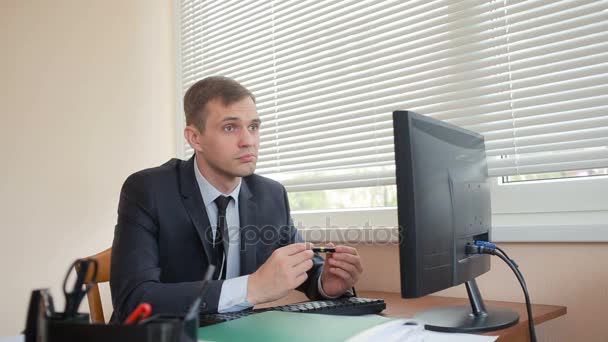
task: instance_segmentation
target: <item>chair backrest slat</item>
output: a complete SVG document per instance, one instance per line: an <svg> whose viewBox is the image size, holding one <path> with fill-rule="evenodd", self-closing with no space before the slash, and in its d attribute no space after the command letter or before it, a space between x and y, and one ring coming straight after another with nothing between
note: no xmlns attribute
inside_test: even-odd
<svg viewBox="0 0 608 342"><path fill-rule="evenodd" d="M109 282L110 278L110 269L112 248L109 248L102 252L85 258L86 259L95 259L98 263L98 269L96 283L91 283L93 270L91 269L87 274L85 281L86 284L92 284L91 288L87 294L91 319L91 323L105 324L105 320L103 310L99 288L97 284L100 283Z"/></svg>

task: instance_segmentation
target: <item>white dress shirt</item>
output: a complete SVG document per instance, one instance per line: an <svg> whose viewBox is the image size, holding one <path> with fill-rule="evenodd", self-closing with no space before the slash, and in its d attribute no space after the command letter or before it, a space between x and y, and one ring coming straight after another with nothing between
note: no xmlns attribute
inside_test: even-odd
<svg viewBox="0 0 608 342"><path fill-rule="evenodd" d="M218 313L238 311L253 307L253 305L247 301L247 287L249 275L239 276L240 272L240 223L238 197L241 186L242 179L234 190L228 194L224 194L218 190L205 179L198 168L196 161L194 162L195 175L212 229L213 237L215 237L217 227L218 211L217 206L214 201L220 195L233 197L226 209L226 222L229 234L229 245L227 249L227 265L226 280L223 282L218 305ZM328 296L322 288L321 276L318 279L318 290L322 297L329 298L336 298L340 296Z"/></svg>
<svg viewBox="0 0 608 342"><path fill-rule="evenodd" d="M241 186L241 181L232 192L228 194L224 194L218 190L203 177L195 161L194 165L195 175L205 207L206 212L209 219L214 238L217 230L218 210L214 200L221 195L233 197L226 209L226 223L228 228L229 246L224 245L227 252L227 261L226 280L223 282L218 305L218 312L222 313L243 310L254 306L247 301L247 287L249 275L239 276L240 272L240 223L238 198Z"/></svg>

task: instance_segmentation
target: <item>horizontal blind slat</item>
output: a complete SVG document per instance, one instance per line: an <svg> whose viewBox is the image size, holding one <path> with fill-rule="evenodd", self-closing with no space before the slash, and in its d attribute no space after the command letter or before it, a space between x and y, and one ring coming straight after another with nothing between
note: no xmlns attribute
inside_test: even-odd
<svg viewBox="0 0 608 342"><path fill-rule="evenodd" d="M280 178L289 190L301 191L394 184L394 170L377 171L374 166L394 166L391 117L394 110L411 110L473 130L485 136L490 173L502 175L543 171L602 164L607 159L604 153L608 138L608 40L608 1L528 1L518 2L424 1L392 2L360 1L273 2L261 4L257 1L233 2L192 0L182 2L181 24L182 92L200 77L218 74L233 77L254 92L262 121L258 173ZM192 153L191 147L184 143L185 154ZM497 162L496 156L508 157Z"/></svg>

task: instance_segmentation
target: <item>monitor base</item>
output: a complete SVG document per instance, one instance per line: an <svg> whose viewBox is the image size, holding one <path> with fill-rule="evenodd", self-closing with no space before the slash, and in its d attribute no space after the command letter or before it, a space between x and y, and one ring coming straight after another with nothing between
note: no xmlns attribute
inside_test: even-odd
<svg viewBox="0 0 608 342"><path fill-rule="evenodd" d="M440 332L451 332L468 333L490 331L503 329L515 325L519 320L519 315L511 310L505 309L489 308L483 313L476 315L472 314L470 306L455 306L432 309L417 313L414 318L425 323L425 329Z"/></svg>
<svg viewBox="0 0 608 342"><path fill-rule="evenodd" d="M432 309L417 313L414 318L424 322L427 330L442 332L450 332L469 333L491 331L507 328L516 324L519 320L519 315L511 310L507 309L495 308L486 309L484 302L475 279L465 282L465 284L471 306L455 306L438 308Z"/></svg>

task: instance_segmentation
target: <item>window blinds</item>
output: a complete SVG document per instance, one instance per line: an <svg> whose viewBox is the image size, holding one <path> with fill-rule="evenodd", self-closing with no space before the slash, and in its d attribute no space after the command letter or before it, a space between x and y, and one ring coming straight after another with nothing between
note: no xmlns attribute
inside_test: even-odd
<svg viewBox="0 0 608 342"><path fill-rule="evenodd" d="M414 111L456 124L485 135L490 175L499 176L608 166L608 1L602 1L313 1L217 1L183 0L181 4L181 81L182 93L195 81L210 75L225 75L238 80L256 95L258 111L263 122L257 173L278 179L292 191L297 191L395 184L391 112L398 109Z"/></svg>

